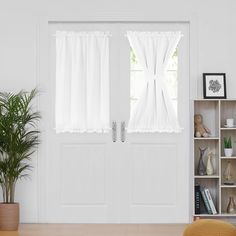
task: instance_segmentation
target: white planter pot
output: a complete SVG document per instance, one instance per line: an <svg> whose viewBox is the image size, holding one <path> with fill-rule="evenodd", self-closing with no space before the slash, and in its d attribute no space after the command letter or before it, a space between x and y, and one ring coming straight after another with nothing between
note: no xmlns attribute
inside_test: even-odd
<svg viewBox="0 0 236 236"><path fill-rule="evenodd" d="M231 157L233 153L233 149L231 148L225 148L224 151L226 157Z"/></svg>

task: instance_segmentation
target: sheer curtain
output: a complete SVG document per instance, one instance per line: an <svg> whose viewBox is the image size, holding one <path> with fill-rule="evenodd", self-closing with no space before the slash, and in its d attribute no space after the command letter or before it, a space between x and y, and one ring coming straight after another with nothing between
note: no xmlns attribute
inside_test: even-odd
<svg viewBox="0 0 236 236"><path fill-rule="evenodd" d="M181 130L171 99L166 88L165 77L165 73L167 69L169 61L173 54L181 37L181 32L134 32L128 31L127 35L129 42L141 65L144 71L145 86L141 96L133 110L131 112L128 128L128 132L180 132Z"/></svg>
<svg viewBox="0 0 236 236"><path fill-rule="evenodd" d="M56 31L56 108L55 112L56 132L106 132L109 128L109 44L109 36L108 32L80 32Z"/></svg>

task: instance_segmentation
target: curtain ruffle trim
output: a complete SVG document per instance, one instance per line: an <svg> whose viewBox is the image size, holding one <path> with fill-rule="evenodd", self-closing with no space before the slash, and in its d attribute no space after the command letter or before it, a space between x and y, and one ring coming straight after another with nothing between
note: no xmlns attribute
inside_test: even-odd
<svg viewBox="0 0 236 236"><path fill-rule="evenodd" d="M131 129L127 128L127 133L181 133L183 129L184 128L179 127L181 128L172 129L174 128L166 129Z"/></svg>
<svg viewBox="0 0 236 236"><path fill-rule="evenodd" d="M109 133L109 132L111 129L112 128L96 129L60 129L56 128L58 129L55 128L57 134L62 133Z"/></svg>

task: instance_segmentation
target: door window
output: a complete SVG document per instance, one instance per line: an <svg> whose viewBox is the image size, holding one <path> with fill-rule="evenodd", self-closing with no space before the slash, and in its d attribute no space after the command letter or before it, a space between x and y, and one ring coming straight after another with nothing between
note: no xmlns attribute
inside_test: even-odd
<svg viewBox="0 0 236 236"><path fill-rule="evenodd" d="M142 90L145 85L144 74L143 68L141 66L132 48L130 48L130 109L132 110L139 99L141 95ZM170 96L174 109L177 115L178 99L178 49L177 47L171 59L167 70L167 73L166 81L168 92Z"/></svg>

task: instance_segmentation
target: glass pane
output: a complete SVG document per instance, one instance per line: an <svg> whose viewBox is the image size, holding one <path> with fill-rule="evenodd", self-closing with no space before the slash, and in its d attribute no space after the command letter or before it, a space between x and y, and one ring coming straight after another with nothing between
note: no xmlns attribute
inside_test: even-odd
<svg viewBox="0 0 236 236"><path fill-rule="evenodd" d="M144 73L142 67L138 61L138 60L133 50L131 48L130 53L130 103L131 111L139 99L145 86L144 75ZM174 109L176 109L175 110L177 114L178 94L178 70L177 72L178 66L178 51L177 48L171 60L167 71L167 76L165 80L167 89L172 100Z"/></svg>

